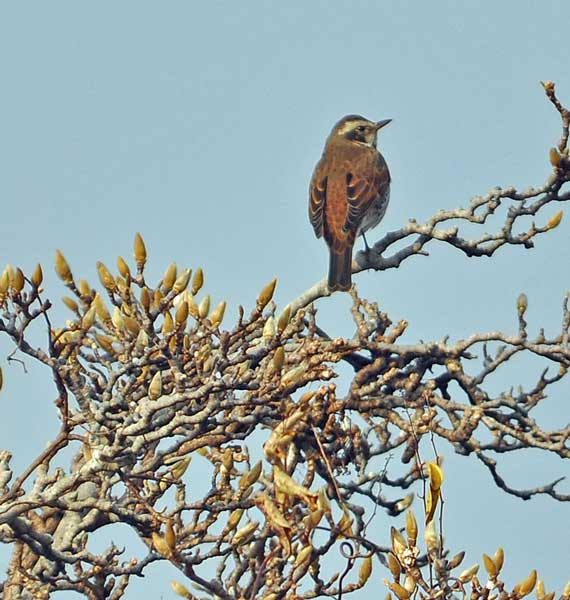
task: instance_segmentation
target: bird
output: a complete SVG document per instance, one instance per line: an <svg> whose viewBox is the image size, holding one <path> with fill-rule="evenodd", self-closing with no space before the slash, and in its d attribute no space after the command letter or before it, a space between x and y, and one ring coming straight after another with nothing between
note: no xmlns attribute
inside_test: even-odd
<svg viewBox="0 0 570 600"><path fill-rule="evenodd" d="M364 233L378 225L384 216L389 202L391 177L386 161L377 148L378 131L393 120L385 119L375 123L359 115L346 115L334 125L326 141L323 153L314 170L309 188L309 218L317 238L323 237L329 248L328 289L332 292L339 290L346 291L351 288L352 252L356 237L362 233L367 252L369 248Z"/></svg>

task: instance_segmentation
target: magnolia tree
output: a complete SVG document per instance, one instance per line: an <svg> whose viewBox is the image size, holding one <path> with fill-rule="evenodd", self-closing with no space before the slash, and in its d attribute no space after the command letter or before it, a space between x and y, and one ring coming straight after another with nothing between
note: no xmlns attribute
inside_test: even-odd
<svg viewBox="0 0 570 600"><path fill-rule="evenodd" d="M146 279L147 252L141 235L135 236L133 265L118 257L118 274L98 262L99 286L76 278L62 253L56 253L55 268L70 294L62 299L71 314L63 326L51 321L52 302L44 295L40 265L30 275L8 265L0 277L0 330L15 346L7 360L36 361L48 367L56 387L60 432L23 472L12 472L9 452L0 452L0 539L12 550L2 598L48 598L56 591L73 590L91 599L124 597L133 579L142 576L151 563L168 562L180 571L171 588L184 598L257 599L341 597L383 580L388 594L399 599L456 597L518 599L536 589L539 600L553 600L534 571L507 585L502 578L503 550L483 556L482 567L463 564L463 548L448 549L442 535L442 466L436 449L446 443L458 454L476 456L502 491L526 499L541 493L568 502L556 483L532 489L518 490L503 478L496 457L530 448L570 458L570 426L547 432L533 416L552 385L566 377L570 359L570 310L564 298L562 328L555 337L527 335L525 295L517 300L519 331L475 333L460 341L399 342L408 323L394 322L374 303L351 291L354 334L349 340L328 335L319 325L313 302L329 295L324 280L279 310L272 301L275 279L260 292L254 307L239 310L238 322L223 325L225 302L213 307L203 290L204 272L170 265L159 282ZM497 188L472 199L467 207L439 212L423 224L412 220L357 256L352 271L397 268L431 244L448 244L469 256L491 256L508 244L532 248L534 239L560 224L562 213L542 210L570 198L569 112L558 102L552 82L545 82L545 93L563 121L561 139L549 154L553 172L542 186L523 191ZM529 390L513 386L494 394L486 386L489 376L523 353L549 364ZM140 553L111 544L102 552L93 550L93 534L115 524L126 526L142 541ZM484 227L497 214L505 215L498 230L473 237L462 235L460 223ZM340 395L334 382L340 363L350 364L353 374ZM390 528L390 518L406 512L404 529ZM29 338L46 331L45 346L36 348ZM522 230L530 215L537 222ZM569 586L559 597L570 599Z"/></svg>

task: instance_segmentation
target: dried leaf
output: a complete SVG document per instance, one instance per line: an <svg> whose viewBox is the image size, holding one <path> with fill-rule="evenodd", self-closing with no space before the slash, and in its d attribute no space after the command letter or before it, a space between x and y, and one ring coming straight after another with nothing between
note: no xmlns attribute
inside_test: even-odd
<svg viewBox="0 0 570 600"><path fill-rule="evenodd" d="M444 479L443 472L440 466L436 463L431 462L427 464L428 475L430 479L430 487L435 490L439 490Z"/></svg>
<svg viewBox="0 0 570 600"><path fill-rule="evenodd" d="M432 522L437 506L440 494L440 489L435 490L430 487L428 491L428 495L426 499L426 524Z"/></svg>
<svg viewBox="0 0 570 600"><path fill-rule="evenodd" d="M340 520L337 525L337 527L341 535L345 537L352 537L353 533L352 527L354 520L350 515L347 509L343 507L343 514Z"/></svg>

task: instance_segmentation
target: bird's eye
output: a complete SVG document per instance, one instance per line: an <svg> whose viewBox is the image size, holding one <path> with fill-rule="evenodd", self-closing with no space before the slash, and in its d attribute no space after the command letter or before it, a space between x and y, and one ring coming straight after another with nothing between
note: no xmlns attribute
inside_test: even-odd
<svg viewBox="0 0 570 600"><path fill-rule="evenodd" d="M366 128L364 128L366 127L361 125L356 128L356 131L360 133L364 133Z"/></svg>

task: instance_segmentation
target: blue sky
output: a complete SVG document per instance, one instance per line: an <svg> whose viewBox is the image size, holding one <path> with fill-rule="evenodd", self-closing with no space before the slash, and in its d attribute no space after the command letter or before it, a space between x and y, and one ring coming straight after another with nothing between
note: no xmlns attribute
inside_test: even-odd
<svg viewBox="0 0 570 600"><path fill-rule="evenodd" d="M538 80L555 80L562 100L570 104L568 61L568 1L457 2L309 1L281 2L50 2L4 3L0 8L0 64L2 76L0 261L30 270L39 260L44 266L47 292L55 300L64 292L52 271L55 247L62 248L76 274L95 280L97 259L114 266L117 255L131 257L133 233L141 231L149 248L151 273L158 279L169 262L205 269L206 285L214 300L228 299L227 319L237 314L237 304L251 306L260 288L275 275L280 279L276 299L283 305L324 275L328 259L323 242L315 239L307 218L307 184L331 125L345 113L361 113L373 119L394 118L379 142L393 174L391 204L377 235L400 227L410 217L425 219L438 209L456 207L496 185L539 186L549 174L548 151L559 135L559 117L546 100ZM570 224L564 221L558 229L538 240L534 252L509 247L494 260L469 260L448 249L432 247L430 257L413 259L394 272L361 274L355 278L360 293L378 302L393 318L409 320L409 340L464 336L475 330L516 330L515 301L520 290L528 293L530 330L558 331L562 296L569 284ZM454 548L467 547L469 564L503 544L507 573L520 578L536 567L550 589L562 588L568 576L568 508L545 499L524 503L497 493L480 466L465 458L448 459L447 536ZM0 362L7 382L1 398L0 444L16 453L16 465L24 466L47 442L57 427L49 378L34 370L26 377L4 361L10 347L0 340ZM524 488L567 473L566 464L530 454L508 463L508 473ZM319 304L324 325L336 335L351 335L348 297L338 295ZM126 597L169 597L168 578L157 572ZM542 414L551 425L568 422L567 389L549 399ZM496 386L531 380L540 367L522 365Z"/></svg>

